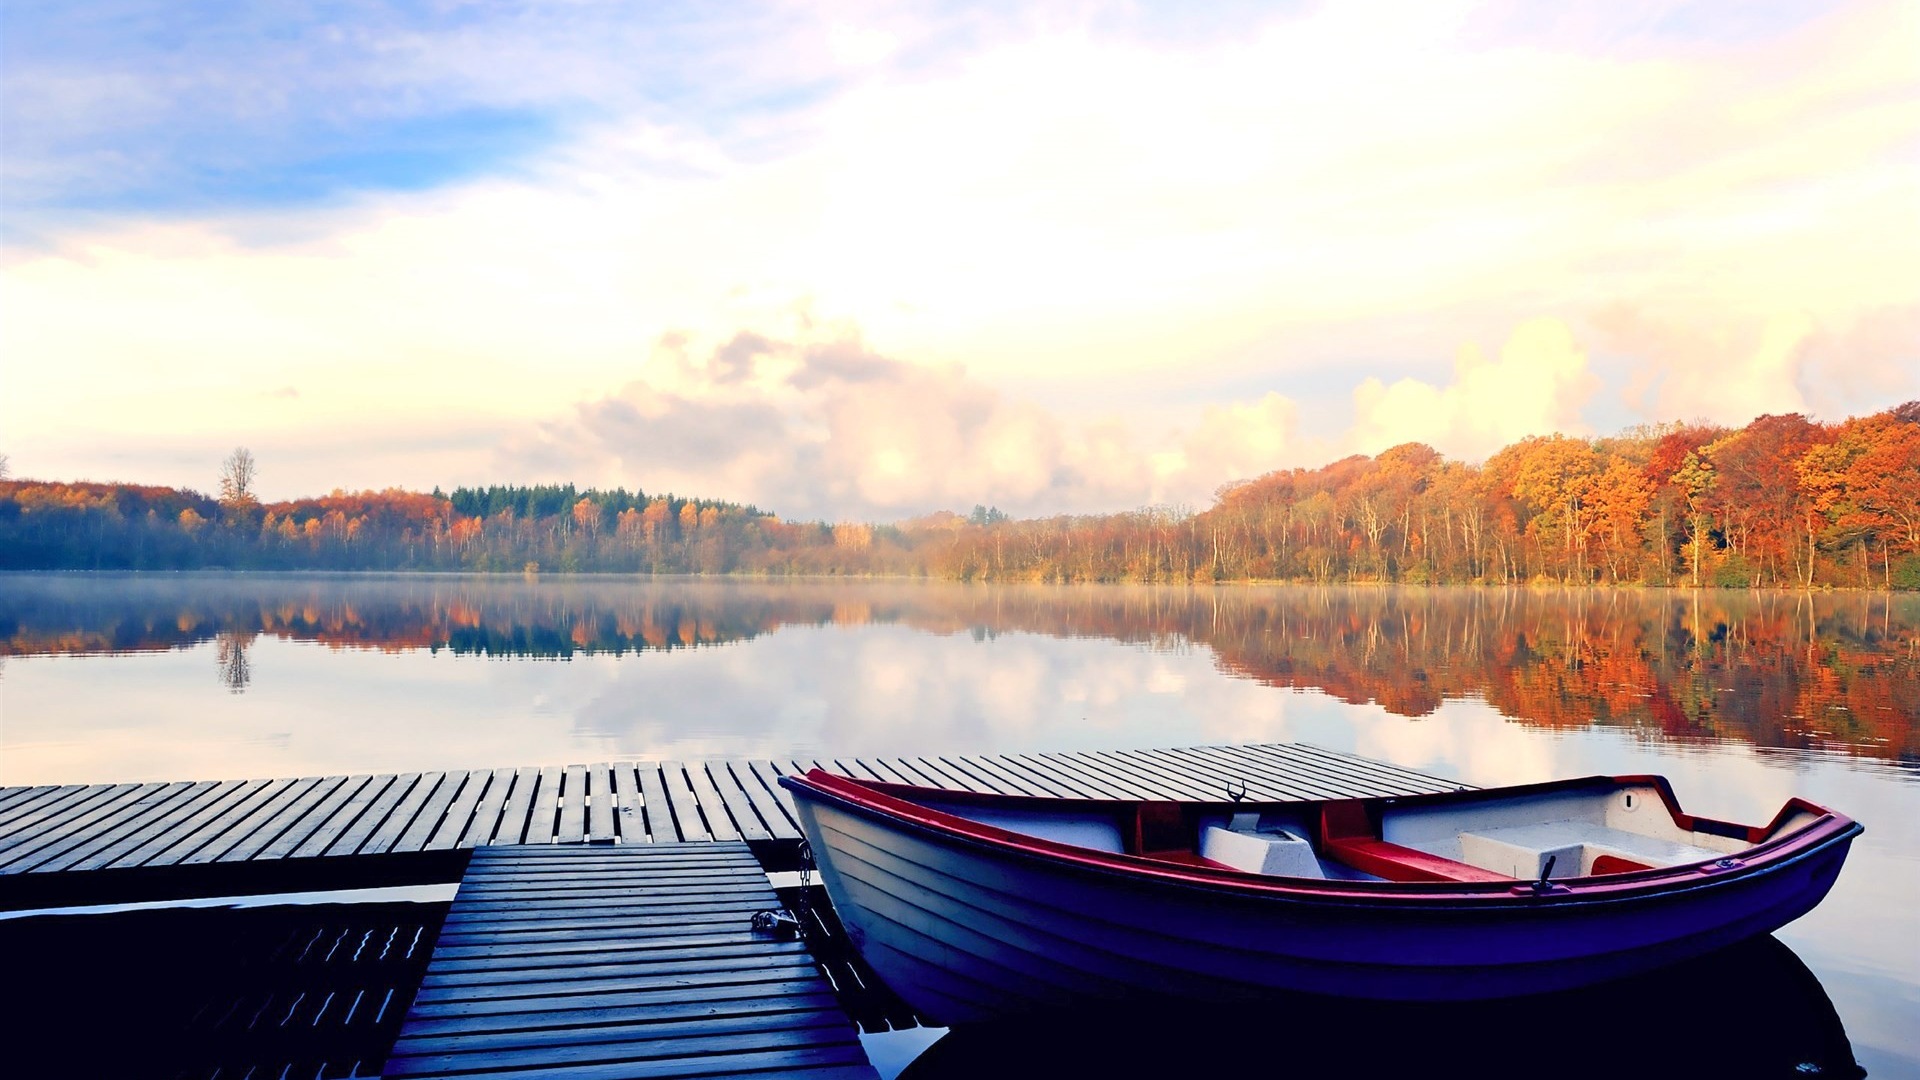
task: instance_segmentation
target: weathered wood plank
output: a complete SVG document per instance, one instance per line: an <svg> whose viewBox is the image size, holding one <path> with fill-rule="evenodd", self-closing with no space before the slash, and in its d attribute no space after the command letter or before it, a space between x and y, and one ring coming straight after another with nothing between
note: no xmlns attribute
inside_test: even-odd
<svg viewBox="0 0 1920 1080"><path fill-rule="evenodd" d="M612 834L622 843L647 843L644 808L639 791L637 774L631 762L620 762L609 766L609 791Z"/></svg>
<svg viewBox="0 0 1920 1080"><path fill-rule="evenodd" d="M660 768L661 778L679 831L683 840L703 841L716 839L710 828L711 823L703 819L694 793L686 778L684 766L676 761L662 762Z"/></svg>
<svg viewBox="0 0 1920 1080"><path fill-rule="evenodd" d="M360 853L383 853L393 850L426 806L449 784L457 784L462 773L433 772L423 774L413 788L396 804L391 812L367 838L360 847Z"/></svg>
<svg viewBox="0 0 1920 1080"><path fill-rule="evenodd" d="M726 771L738 785L776 839L798 839L801 833L789 810L789 802L776 780L770 785L753 762L729 762Z"/></svg>
<svg viewBox="0 0 1920 1080"><path fill-rule="evenodd" d="M651 762L639 763L637 772L643 793L647 823L652 842L657 843L678 842L694 838L693 832L682 830L676 821L673 808L668 797L660 764Z"/></svg>
<svg viewBox="0 0 1920 1080"><path fill-rule="evenodd" d="M533 796L525 842L529 844L551 844L558 817L559 790L563 779L563 769L558 767L545 767L540 770L538 786Z"/></svg>
<svg viewBox="0 0 1920 1080"><path fill-rule="evenodd" d="M557 843L579 843L586 839L587 794L587 773L584 766L575 765L563 768L560 792L560 810L553 840Z"/></svg>
<svg viewBox="0 0 1920 1080"><path fill-rule="evenodd" d="M138 789L138 784L104 784L89 786L57 798L42 801L24 809L0 831L0 843L11 838L27 839L38 833L85 816L94 810L128 796Z"/></svg>
<svg viewBox="0 0 1920 1080"><path fill-rule="evenodd" d="M392 775L374 775L369 778L292 849L290 858L316 857L325 853L379 803L403 778Z"/></svg>
<svg viewBox="0 0 1920 1080"><path fill-rule="evenodd" d="M1261 798L1334 798L1356 793L1351 784L1341 784L1324 775L1294 767L1291 762L1271 760L1255 755L1227 752L1227 748L1202 748L1207 752L1179 751L1186 756L1213 763L1221 769L1237 771L1253 778L1248 780L1250 795L1257 790Z"/></svg>
<svg viewBox="0 0 1920 1080"><path fill-rule="evenodd" d="M24 868L39 872L53 872L71 868L104 853L117 844L158 822L179 817L190 806L220 786L218 781L172 783L162 792L144 799L139 813L129 813L95 831L90 831L83 841L48 859Z"/></svg>
<svg viewBox="0 0 1920 1080"><path fill-rule="evenodd" d="M0 873L11 872L6 868L30 866L47 860L85 841L86 837L116 815L124 814L147 798L162 792L167 785L157 783L125 786L129 789L106 799L94 800L87 811L0 838Z"/></svg>
<svg viewBox="0 0 1920 1080"><path fill-rule="evenodd" d="M292 828L304 817L347 781L345 775L319 779L285 803L271 815L259 821L243 835L214 855L207 855L211 848L205 849L189 861L244 861L252 857Z"/></svg>
<svg viewBox="0 0 1920 1080"><path fill-rule="evenodd" d="M942 758L958 767L967 768L984 779L989 778L997 785L1019 794L1061 797L1084 797L1087 793L1060 777L1038 777L1026 775L1020 770L1007 764L1000 755L968 755Z"/></svg>
<svg viewBox="0 0 1920 1080"><path fill-rule="evenodd" d="M598 977L561 984L556 983L496 986L452 986L422 990L416 1000L434 1004L501 1002L524 1004L524 999L571 995L592 996L698 986L777 981L801 977L817 970L810 954L769 958L746 956L726 962L711 962L700 971L636 974L612 978Z"/></svg>
<svg viewBox="0 0 1920 1080"><path fill-rule="evenodd" d="M1141 774L1159 782L1164 790L1183 792L1171 797L1210 800L1222 800L1226 798L1225 783L1209 777L1196 776L1181 768L1174 762L1155 755L1150 751L1125 750L1102 756L1117 763L1129 765Z"/></svg>
<svg viewBox="0 0 1920 1080"><path fill-rule="evenodd" d="M458 792L440 812L437 824L421 843L421 850L440 851L455 849L466 832L473 827L479 812L479 806L495 779L495 770L482 769L469 772L466 781Z"/></svg>
<svg viewBox="0 0 1920 1080"><path fill-rule="evenodd" d="M1134 785L1142 792L1140 797L1155 799L1179 799L1211 796L1191 791L1184 785L1177 787L1169 785L1165 779L1142 771L1135 763L1108 753L1097 754L1082 752L1070 752L1057 755L1072 761L1097 774L1111 776Z"/></svg>
<svg viewBox="0 0 1920 1080"><path fill-rule="evenodd" d="M1133 786L1112 778L1094 773L1067 759L1047 754L1008 755L1008 761L1041 775L1058 775L1069 778L1092 793L1095 798L1136 798L1141 796Z"/></svg>
<svg viewBox="0 0 1920 1080"><path fill-rule="evenodd" d="M195 817L190 823L164 837L159 837L118 860L112 865L133 866L151 864L170 865L181 861L260 811L296 780L254 781L234 799L219 807L217 817L211 808Z"/></svg>
<svg viewBox="0 0 1920 1080"><path fill-rule="evenodd" d="M83 872L112 866L143 847L160 842L168 844L182 836L208 814L222 806L236 803L252 787L265 781L220 781L201 789L191 798L172 804L156 818L142 818L137 823L137 827L100 849L70 864L66 869Z"/></svg>
<svg viewBox="0 0 1920 1080"><path fill-rule="evenodd" d="M781 817L777 811L772 811L773 822L763 816L770 809L757 806L725 761L711 761L697 765L721 800L743 838L750 841L766 840L779 836L772 823Z"/></svg>
<svg viewBox="0 0 1920 1080"><path fill-rule="evenodd" d="M776 906L771 887L743 842L490 848L477 851L447 919L429 968L387 1064L385 1075L415 1077L503 1073L514 1077L727 1075L746 1069L864 1068L871 1079L857 1035L801 942L777 941L750 931L750 905ZM619 904L612 917L582 919L582 901ZM634 898L650 894L671 903L635 906Z"/></svg>
<svg viewBox="0 0 1920 1080"><path fill-rule="evenodd" d="M695 1014L712 1003L725 1007L727 1003L754 1000L800 1001L817 996L833 999L819 988L812 962L803 965L791 964L782 969L784 977L742 979L725 975L642 990L557 995L417 1005L409 1021L408 1030L425 1038L464 1032L482 1032L507 1028L518 1030L578 1026L602 1022L616 1010L640 1007L655 1015L672 1016Z"/></svg>
<svg viewBox="0 0 1920 1080"><path fill-rule="evenodd" d="M497 845L520 844L525 839L538 787L539 769L531 767L517 769L511 789L502 810L498 830L492 838L479 842L485 844Z"/></svg>
<svg viewBox="0 0 1920 1080"><path fill-rule="evenodd" d="M491 774L485 770L473 772L449 772L436 790L421 803L412 820L401 834L386 850L396 852L412 852L425 850L428 839L440 829L447 810L470 783L483 783Z"/></svg>
<svg viewBox="0 0 1920 1080"><path fill-rule="evenodd" d="M211 832L190 851L164 856L174 865L207 863L215 861L225 852L246 841L270 822L282 820L283 815L296 807L324 778L305 777L286 781L237 815L217 824L225 826Z"/></svg>
<svg viewBox="0 0 1920 1080"><path fill-rule="evenodd" d="M654 1027L630 1025L615 1033L601 1030L593 1040L545 1038L528 1040L516 1046L512 1040L492 1039L487 1047L469 1050L457 1044L441 1054L418 1055L396 1047L396 1057L384 1071L387 1076L434 1075L470 1072L477 1068L506 1071L538 1066L555 1067L603 1065L615 1068L626 1063L653 1062L665 1068L687 1059L785 1047L807 1048L846 1043L848 1021L834 1012L793 1013L737 1018L720 1018Z"/></svg>
<svg viewBox="0 0 1920 1080"><path fill-rule="evenodd" d="M43 786L0 789L0 876L11 874L439 850L525 844L562 848L617 839L623 844L800 839L791 797L779 784L781 777L814 769L914 786L1073 798L1223 799L1243 782L1254 799L1333 798L1453 790L1461 785L1424 773L1306 744L1249 744L1097 752L928 756L921 758L640 763L276 780Z"/></svg>
<svg viewBox="0 0 1920 1080"><path fill-rule="evenodd" d="M375 799L344 829L339 832L322 852L329 855L357 853L413 793L415 789L431 782L432 774L406 773L378 793Z"/></svg>
<svg viewBox="0 0 1920 1080"><path fill-rule="evenodd" d="M61 812L62 804L72 799L82 803L105 793L104 789L113 785L70 784L38 789L38 793L21 800L16 804L0 810L0 830L13 831L25 820L43 820L46 814Z"/></svg>
<svg viewBox="0 0 1920 1080"><path fill-rule="evenodd" d="M770 836L748 809L736 814L736 808L725 800L703 763L688 763L686 770L688 781L709 823L711 832L716 840L742 839L751 840L765 840Z"/></svg>
<svg viewBox="0 0 1920 1080"><path fill-rule="evenodd" d="M1254 748L1269 751L1287 750L1303 761L1310 758L1325 761L1328 767L1337 771L1362 772L1379 776L1391 783L1408 782L1421 782L1432 786L1426 790L1442 792L1460 789L1466 786L1444 777L1341 751L1336 751L1310 743L1293 743L1289 744L1254 744Z"/></svg>
<svg viewBox="0 0 1920 1080"><path fill-rule="evenodd" d="M415 1026L406 1045L407 1052L418 1054L454 1049L482 1051L498 1045L535 1046L549 1041L563 1043L592 1041L601 1030L617 1035L630 1030L711 1018L718 1019L838 1008L831 993L769 994L759 988L719 987L695 1001L652 1006L647 1020L638 1024L606 1023L612 1009L556 1010L546 1013L518 1013L466 1023L424 1020Z"/></svg>
<svg viewBox="0 0 1920 1080"><path fill-rule="evenodd" d="M354 805L354 799L377 778L367 773L348 777L326 794L324 798L310 807L302 817L278 836L258 849L252 857L257 861L286 858L326 827L341 813Z"/></svg>
<svg viewBox="0 0 1920 1080"><path fill-rule="evenodd" d="M607 763L598 763L587 767L586 817L583 839L600 842L609 842L617 836L614 816L617 812L612 789L611 766Z"/></svg>

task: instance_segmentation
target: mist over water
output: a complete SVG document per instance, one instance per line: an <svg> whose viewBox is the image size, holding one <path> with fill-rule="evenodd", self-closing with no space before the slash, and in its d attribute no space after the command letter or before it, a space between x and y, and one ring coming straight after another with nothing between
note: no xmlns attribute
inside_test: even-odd
<svg viewBox="0 0 1920 1080"><path fill-rule="evenodd" d="M1920 767L1920 597L1865 593L1233 587L1019 587L877 582L212 575L0 575L0 783L17 784L335 774L654 758L851 756L1115 749L1200 743L1304 740L1487 786L1594 773L1665 773L1690 811L1763 822L1792 794L1837 808L1868 827L1832 896L1779 935L1825 986L1861 1061L1875 1075L1920 1075L1912 1031L1920 1007Z"/></svg>

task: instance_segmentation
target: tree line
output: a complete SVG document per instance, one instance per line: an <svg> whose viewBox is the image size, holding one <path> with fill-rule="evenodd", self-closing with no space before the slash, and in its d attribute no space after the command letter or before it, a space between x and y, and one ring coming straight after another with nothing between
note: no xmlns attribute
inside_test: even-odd
<svg viewBox="0 0 1920 1080"><path fill-rule="evenodd" d="M187 490L128 484L0 479L0 569L291 569L914 575L966 580L1195 582L1255 580L1319 582L1638 584L1671 586L1920 588L1920 401L1827 425L1797 414L1763 416L1738 429L1699 423L1654 424L1596 440L1556 435L1523 439L1478 464L1453 461L1416 442L1311 468L1284 469L1223 487L1204 511L1151 507L1123 513L1019 519L982 507L891 524L787 521L756 507L715 500L560 485L348 492L268 504L252 496L253 455L237 450L224 467L218 499Z"/></svg>

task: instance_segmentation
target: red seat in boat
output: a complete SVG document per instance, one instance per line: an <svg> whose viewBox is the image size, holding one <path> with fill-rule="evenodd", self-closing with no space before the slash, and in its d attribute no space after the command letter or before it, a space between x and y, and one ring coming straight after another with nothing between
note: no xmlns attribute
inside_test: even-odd
<svg viewBox="0 0 1920 1080"><path fill-rule="evenodd" d="M1511 877L1380 839L1364 802L1356 799L1323 804L1321 818L1323 854L1357 870L1394 882L1508 882Z"/></svg>

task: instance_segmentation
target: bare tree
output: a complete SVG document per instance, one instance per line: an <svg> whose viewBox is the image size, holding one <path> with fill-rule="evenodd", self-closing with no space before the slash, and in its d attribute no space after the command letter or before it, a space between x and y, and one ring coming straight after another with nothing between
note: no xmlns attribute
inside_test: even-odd
<svg viewBox="0 0 1920 1080"><path fill-rule="evenodd" d="M251 451L244 447L237 447L222 463L220 482L220 501L223 506L233 509L249 506L257 501L252 491L252 486L256 476L256 463Z"/></svg>
<svg viewBox="0 0 1920 1080"><path fill-rule="evenodd" d="M11 478L9 456L0 452L0 482Z"/></svg>

